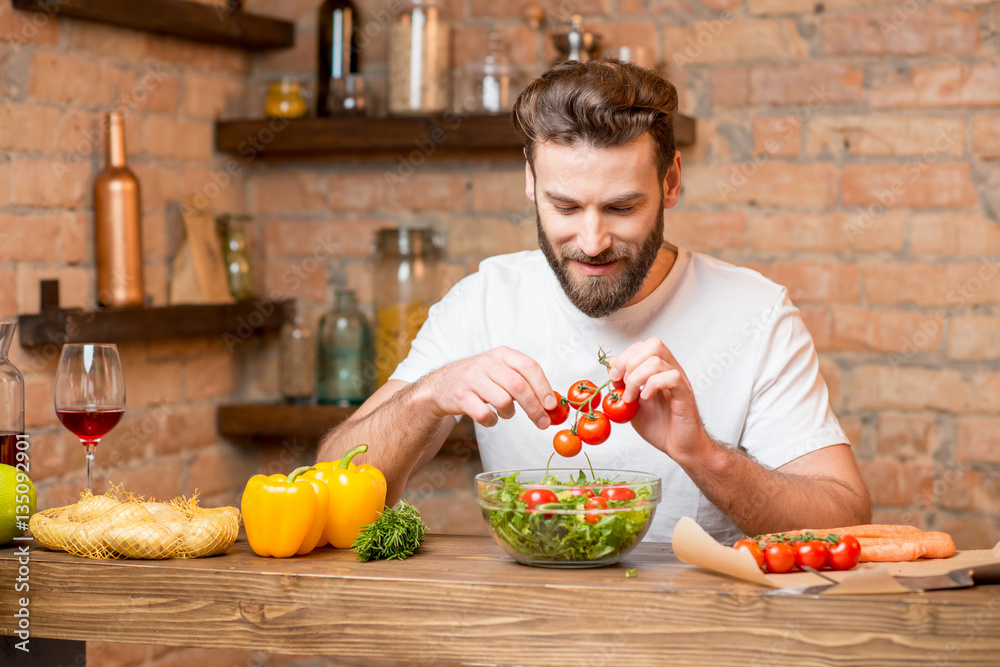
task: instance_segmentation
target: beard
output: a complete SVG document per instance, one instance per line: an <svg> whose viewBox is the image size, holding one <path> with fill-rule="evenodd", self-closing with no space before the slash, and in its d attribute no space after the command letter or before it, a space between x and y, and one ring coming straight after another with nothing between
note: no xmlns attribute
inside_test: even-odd
<svg viewBox="0 0 1000 667"><path fill-rule="evenodd" d="M536 203L536 220L539 246L568 298L578 309L591 318L604 317L626 306L639 291L663 243L664 225L664 209L660 206L654 227L635 252L623 245L614 245L593 258L573 248L560 248L558 254L543 230ZM623 259L625 268L615 274L596 276L571 274L567 263L574 260L587 264L598 265Z"/></svg>

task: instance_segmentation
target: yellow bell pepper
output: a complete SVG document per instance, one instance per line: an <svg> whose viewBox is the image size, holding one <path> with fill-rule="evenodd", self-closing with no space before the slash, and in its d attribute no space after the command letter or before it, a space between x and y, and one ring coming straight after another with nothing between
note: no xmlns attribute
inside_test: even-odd
<svg viewBox="0 0 1000 667"><path fill-rule="evenodd" d="M306 554L314 549L323 536L326 522L329 503L329 487L318 480L299 477L306 471L312 470L311 465L297 469L288 475L255 475L247 483L241 501L241 509L249 543L254 553L260 556L281 558Z"/></svg>
<svg viewBox="0 0 1000 667"><path fill-rule="evenodd" d="M351 462L356 455L367 451L368 445L362 444L346 452L342 458L333 462L316 463L317 477L325 479L330 491L329 511L326 523L325 537L334 548L349 549L363 527L375 521L385 507L387 484L382 472L370 464L357 465Z"/></svg>

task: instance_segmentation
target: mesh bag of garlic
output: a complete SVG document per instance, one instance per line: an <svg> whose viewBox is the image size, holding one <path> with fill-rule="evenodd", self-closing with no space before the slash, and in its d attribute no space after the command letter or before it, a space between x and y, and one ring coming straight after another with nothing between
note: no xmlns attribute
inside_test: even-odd
<svg viewBox="0 0 1000 667"><path fill-rule="evenodd" d="M85 490L76 504L39 511L32 516L28 524L33 537L46 548L95 559L113 559L122 558L145 559L190 558L211 556L225 553L236 540L240 523L240 511L234 507L204 508L199 506L196 494L193 498L178 497L169 502L157 502L114 489L102 495L95 495Z"/></svg>

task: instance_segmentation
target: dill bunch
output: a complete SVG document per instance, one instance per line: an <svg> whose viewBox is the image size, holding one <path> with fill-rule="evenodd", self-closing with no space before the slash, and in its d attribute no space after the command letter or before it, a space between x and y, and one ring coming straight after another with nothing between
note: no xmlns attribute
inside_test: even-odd
<svg viewBox="0 0 1000 667"><path fill-rule="evenodd" d="M425 536L426 526L419 516L419 510L405 501L400 501L395 508L386 508L376 520L362 529L351 548L357 553L359 561L382 559L403 559L412 555L421 544Z"/></svg>

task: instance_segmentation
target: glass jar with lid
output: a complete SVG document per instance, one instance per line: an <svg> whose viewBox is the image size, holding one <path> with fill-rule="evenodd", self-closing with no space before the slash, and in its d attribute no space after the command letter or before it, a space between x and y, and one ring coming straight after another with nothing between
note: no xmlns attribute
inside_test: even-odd
<svg viewBox="0 0 1000 667"><path fill-rule="evenodd" d="M394 16L389 35L388 90L387 109L392 114L422 114L440 112L447 109L450 101L450 28L443 15L443 2L439 0L402 0L401 11Z"/></svg>
<svg viewBox="0 0 1000 667"><path fill-rule="evenodd" d="M291 319L284 321L280 331L280 357L279 376L281 393L286 403L306 405L310 403L315 389L316 343L312 330L306 322L303 312L296 303Z"/></svg>
<svg viewBox="0 0 1000 667"><path fill-rule="evenodd" d="M441 254L430 229L418 228L391 228L377 231L374 264L374 298L376 314L375 333L375 353L376 387L383 385L396 367L409 353L411 343L426 319L430 307L438 298L438 267Z"/></svg>
<svg viewBox="0 0 1000 667"><path fill-rule="evenodd" d="M373 360L374 356L371 331L368 321L360 310L353 290L337 290L335 294L335 306L320 319L317 370L317 393L319 403L344 406L359 405L371 394L374 381Z"/></svg>

